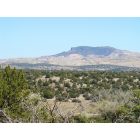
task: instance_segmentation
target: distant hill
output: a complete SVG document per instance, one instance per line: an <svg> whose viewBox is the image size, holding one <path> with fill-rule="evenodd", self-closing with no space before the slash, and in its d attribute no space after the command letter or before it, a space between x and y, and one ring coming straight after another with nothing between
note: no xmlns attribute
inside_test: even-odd
<svg viewBox="0 0 140 140"><path fill-rule="evenodd" d="M10 63L11 67L16 67L18 69L30 69L45 70L67 70L82 71L90 71L94 70L98 71L96 70L103 71L113 71L117 72L124 71L136 71L140 72L140 68L134 67L119 66L115 65L92 65L76 66L66 66L54 65L43 63L34 64L22 63L11 63L11 65ZM3 69L6 65L2 65Z"/></svg>
<svg viewBox="0 0 140 140"><path fill-rule="evenodd" d="M77 47L73 47L68 51L59 53L54 55L48 56L44 56L36 58L24 58L10 59L0 60L0 64L3 66L8 65L8 64L13 66L30 68L45 69L49 68L58 69L81 69L85 70L87 66L89 68L90 65L91 66L93 67L89 69L95 69L94 65L98 69L100 69L102 65L103 66L109 66L110 69L112 69L111 65L112 66L116 68L116 66L121 67L121 69L125 67L125 71L127 67L137 69L135 68L140 68L140 53L132 52L126 50L122 50L118 49L108 46L93 47L89 46L79 46ZM100 65L99 66L99 67L96 66ZM107 68L108 67L104 68L107 69Z"/></svg>
<svg viewBox="0 0 140 140"><path fill-rule="evenodd" d="M55 55L53 56L65 56L65 57L70 55L73 54L77 54L87 57L85 56L91 55L106 56L107 56L116 51L118 51L118 50L112 47L107 46L101 47L97 47L83 46L78 46L80 47L76 47L70 48L72 49L67 52L63 52Z"/></svg>
<svg viewBox="0 0 140 140"><path fill-rule="evenodd" d="M106 46L97 47L83 46L77 46L79 47L74 47L69 50L70 51L60 53L55 55L49 56L44 56L39 58L39 59L41 62L45 62L51 64L65 66L76 66L93 65L99 65L101 64L106 65L104 64L111 65L125 66L132 67L140 67L140 53L132 52L125 50L120 50L112 47Z"/></svg>

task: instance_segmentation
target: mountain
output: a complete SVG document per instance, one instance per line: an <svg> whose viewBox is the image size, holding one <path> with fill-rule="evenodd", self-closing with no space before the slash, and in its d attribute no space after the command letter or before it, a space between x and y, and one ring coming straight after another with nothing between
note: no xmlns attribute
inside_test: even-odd
<svg viewBox="0 0 140 140"><path fill-rule="evenodd" d="M90 70L95 68L95 65L99 70L98 66L102 68L100 69L104 68L105 65L112 69L112 66L121 66L121 70L125 66L127 70L127 67L134 67L140 68L140 53L132 52L126 50L122 50L118 49L108 46L93 47L87 46L77 46L79 47L74 47L72 48L68 51L53 55L49 56L44 56L36 58L20 58L14 59L0 60L0 62L3 67L8 64L12 65L10 66L15 66L21 68L29 68L46 69L50 68L51 69L86 69L86 67L90 68Z"/></svg>
<svg viewBox="0 0 140 140"><path fill-rule="evenodd" d="M104 46L106 47L96 47L82 46L78 46L80 47L76 47L70 48L72 49L67 52L63 52L55 55L53 56L68 56L72 54L77 54L87 57L85 56L91 55L106 56L110 55L111 53L117 50L118 49L116 49L112 47Z"/></svg>
<svg viewBox="0 0 140 140"><path fill-rule="evenodd" d="M79 47L74 47L69 50L70 51L60 53L55 55L49 56L40 57L39 60L42 62L55 65L68 66L75 66L92 65L98 65L102 64L115 65L133 67L140 67L140 53L131 52L126 50L120 50L112 47L106 46L97 47L83 46L77 46Z"/></svg>

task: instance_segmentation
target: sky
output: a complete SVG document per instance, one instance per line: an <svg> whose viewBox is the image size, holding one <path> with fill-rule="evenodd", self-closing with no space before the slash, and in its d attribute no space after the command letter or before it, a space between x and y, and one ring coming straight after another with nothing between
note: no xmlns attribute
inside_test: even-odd
<svg viewBox="0 0 140 140"><path fill-rule="evenodd" d="M100 18L91 17L75 18L66 17L60 18L61 17L54 18L56 17L50 18L49 17L43 18L3 18L1 16L0 21L0 58L5 59L3 58L36 57L50 55L59 53L64 51L68 51L71 47L84 46L90 46L94 47L99 46L109 46L114 47L118 49L127 50L138 52L140 52L140 18L133 18L135 17L129 18Z"/></svg>

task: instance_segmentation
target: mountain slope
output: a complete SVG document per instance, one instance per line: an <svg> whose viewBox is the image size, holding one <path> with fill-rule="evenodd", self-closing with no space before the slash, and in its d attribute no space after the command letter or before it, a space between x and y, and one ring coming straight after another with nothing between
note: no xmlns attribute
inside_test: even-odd
<svg viewBox="0 0 140 140"><path fill-rule="evenodd" d="M91 55L106 56L110 55L111 53L117 50L118 49L116 49L112 47L107 46L101 47L96 47L82 46L78 46L80 47L76 47L70 48L72 49L67 52L60 53L54 56L68 56L72 54L77 54L87 57L85 56Z"/></svg>
<svg viewBox="0 0 140 140"><path fill-rule="evenodd" d="M134 67L140 67L140 53L131 52L129 51L116 49L112 47L107 46L99 47L79 46L81 47L75 47L70 50L66 52L64 52L51 56L47 57L43 57L44 62L46 62L50 64L65 66L75 66L92 65L105 64L116 65Z"/></svg>
<svg viewBox="0 0 140 140"><path fill-rule="evenodd" d="M16 66L16 65L23 64L28 68L28 64L30 64L34 66L38 66L38 67L42 68L46 69L47 65L48 67L52 67L54 68L60 66L60 68L67 67L79 66L96 65L113 65L120 66L135 67L139 67L140 69L140 53L137 53L124 50L120 50L112 47L106 46L97 47L83 46L77 46L79 47L74 47L69 50L70 51L60 53L55 55L49 56L44 56L37 58L21 58L4 60L0 60L0 63L4 66L8 64Z"/></svg>

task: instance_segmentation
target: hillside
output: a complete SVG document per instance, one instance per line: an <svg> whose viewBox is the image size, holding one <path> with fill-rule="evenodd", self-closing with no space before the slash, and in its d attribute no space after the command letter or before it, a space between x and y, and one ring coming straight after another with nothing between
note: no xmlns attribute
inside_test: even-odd
<svg viewBox="0 0 140 140"><path fill-rule="evenodd" d="M76 47L70 48L72 49L67 52L60 53L53 56L65 56L65 57L70 55L73 54L77 54L87 57L85 56L92 55L103 56L107 56L116 51L117 51L117 49L110 47L107 46L103 47L96 47L82 46L78 46L80 47Z"/></svg>
<svg viewBox="0 0 140 140"><path fill-rule="evenodd" d="M132 52L125 50L120 50L112 47L106 46L97 47L83 46L77 46L79 47L74 47L72 48L68 51L64 52L49 56L44 56L36 58L24 58L10 59L0 60L1 65L4 66L9 64L9 65L13 66L18 67L22 65L22 68L26 67L27 68L33 67L35 69L71 69L69 70L75 69L79 70L79 66L85 67L87 66L106 65L108 66L113 65L111 66L127 67L140 68L140 60L139 62L140 57L140 53Z"/></svg>
<svg viewBox="0 0 140 140"><path fill-rule="evenodd" d="M60 53L55 55L49 56L45 56L38 58L38 61L40 61L44 63L47 63L55 65L66 66L77 66L94 65L101 65L99 64L110 65L124 66L133 67L140 67L140 61L139 63L140 53L131 52L126 50L120 50L112 47L106 46L98 47L80 46L79 47L75 47L70 49L69 51Z"/></svg>

